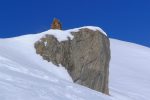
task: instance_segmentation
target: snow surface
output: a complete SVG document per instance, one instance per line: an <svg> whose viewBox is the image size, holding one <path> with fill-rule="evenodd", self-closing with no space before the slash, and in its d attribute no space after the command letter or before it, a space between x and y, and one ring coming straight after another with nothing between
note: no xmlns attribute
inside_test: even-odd
<svg viewBox="0 0 150 100"><path fill-rule="evenodd" d="M110 96L108 96L85 87L77 84L74 84L71 79L66 70L62 66L58 67L49 62L45 61L40 56L35 53L34 42L38 40L46 34L52 34L56 37L61 41L65 40L68 37L73 38L69 31L78 31L79 29L73 29L64 31L56 30L51 30L37 34L27 35L12 38L4 39L0 39L0 100L149 100L150 96L150 72L149 74L150 66L150 48L145 47L135 44L121 41L113 39L110 39L111 45L111 51L110 74L110 79L109 83L110 89Z"/></svg>
<svg viewBox="0 0 150 100"><path fill-rule="evenodd" d="M114 99L112 100L150 100L150 71L150 48L127 42L125 42L113 39L110 39L111 44L111 48L112 56L110 64L110 92L112 97L114 97Z"/></svg>
<svg viewBox="0 0 150 100"><path fill-rule="evenodd" d="M71 29L66 31L69 32L73 32L71 31L76 32L77 32L81 29L87 28L93 30L93 31L97 31L98 30L99 31L106 36L107 36L106 32L103 31L100 27L92 26L83 26L83 27Z"/></svg>

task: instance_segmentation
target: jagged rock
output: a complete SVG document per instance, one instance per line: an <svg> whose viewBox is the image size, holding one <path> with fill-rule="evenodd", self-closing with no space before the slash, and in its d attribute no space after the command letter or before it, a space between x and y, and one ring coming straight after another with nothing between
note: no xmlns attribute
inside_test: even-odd
<svg viewBox="0 0 150 100"><path fill-rule="evenodd" d="M62 26L59 20L55 18L54 19L51 25L51 29L57 29L61 30L62 28Z"/></svg>
<svg viewBox="0 0 150 100"><path fill-rule="evenodd" d="M36 53L41 55L45 60L50 61L56 65L60 64L64 66L68 71L74 82L85 86L98 91L101 91L102 93L109 94L108 85L109 68L110 54L110 45L108 37L103 34L99 31L95 31L85 28L86 29L81 29L77 32L72 32L71 34L75 37L71 40L69 37L66 41L59 42L55 37L51 35L47 35L43 38L36 42L35 45ZM46 41L46 46L45 44Z"/></svg>

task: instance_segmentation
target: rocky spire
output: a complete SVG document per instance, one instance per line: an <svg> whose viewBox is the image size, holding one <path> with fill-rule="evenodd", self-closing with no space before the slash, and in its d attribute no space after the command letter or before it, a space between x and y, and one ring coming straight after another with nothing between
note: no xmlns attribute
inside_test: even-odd
<svg viewBox="0 0 150 100"><path fill-rule="evenodd" d="M62 28L62 26L59 20L55 18L54 17L52 24L51 25L51 29L57 29L61 30Z"/></svg>

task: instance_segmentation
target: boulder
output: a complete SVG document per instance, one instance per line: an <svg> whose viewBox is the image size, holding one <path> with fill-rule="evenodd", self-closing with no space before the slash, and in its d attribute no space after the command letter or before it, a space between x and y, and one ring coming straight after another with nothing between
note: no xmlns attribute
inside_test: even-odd
<svg viewBox="0 0 150 100"><path fill-rule="evenodd" d="M71 34L75 37L71 40L68 36L68 40L63 41L59 42L55 36L51 35L46 35L38 41L35 44L36 53L39 54L46 60L53 63L53 64L58 65L60 64L65 67L72 78L74 82L87 87L106 94L109 94L108 83L109 71L110 51L110 43L108 37L97 30L95 31L87 28L83 28L76 32L71 32ZM46 46L45 44L46 41Z"/></svg>

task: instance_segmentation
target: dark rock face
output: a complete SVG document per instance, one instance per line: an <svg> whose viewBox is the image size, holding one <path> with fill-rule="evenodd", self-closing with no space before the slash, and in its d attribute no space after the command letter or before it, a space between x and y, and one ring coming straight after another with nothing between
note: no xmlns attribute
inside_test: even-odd
<svg viewBox="0 0 150 100"><path fill-rule="evenodd" d="M64 66L68 71L74 82L85 86L90 88L101 92L107 94L109 94L108 85L109 67L110 55L110 46L109 39L99 31L95 31L88 29L80 29L80 31L76 32L71 32L74 37L71 41L69 37L66 41L59 42L54 36L50 35L46 35L45 38L41 38L41 40L36 42L35 45L36 53L41 55L45 60L50 61L56 65L60 64Z"/></svg>

